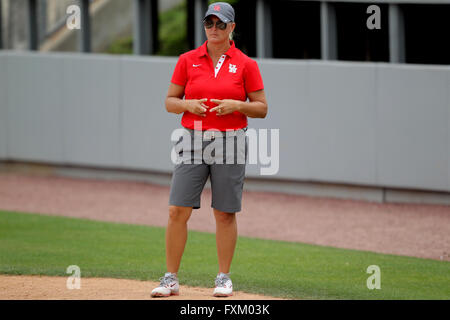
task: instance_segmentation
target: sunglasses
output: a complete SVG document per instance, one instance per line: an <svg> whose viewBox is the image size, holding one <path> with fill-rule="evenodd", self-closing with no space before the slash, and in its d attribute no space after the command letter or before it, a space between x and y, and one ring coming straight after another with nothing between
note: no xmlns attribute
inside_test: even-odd
<svg viewBox="0 0 450 320"><path fill-rule="evenodd" d="M215 24L216 28L217 28L221 30L225 30L227 26L227 23L224 22L219 20L215 23L211 20L208 19L204 21L203 24L205 27L205 28L209 29L213 27Z"/></svg>

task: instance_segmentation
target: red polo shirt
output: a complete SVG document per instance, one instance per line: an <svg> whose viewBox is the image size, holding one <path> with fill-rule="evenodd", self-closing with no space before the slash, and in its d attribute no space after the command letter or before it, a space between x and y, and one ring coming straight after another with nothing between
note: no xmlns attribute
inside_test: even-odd
<svg viewBox="0 0 450 320"><path fill-rule="evenodd" d="M209 113L209 109L218 105L211 102L210 99L230 99L246 101L248 93L259 90L264 89L262 78L257 63L235 47L234 41L230 41L231 46L223 56L222 64L220 60L215 67L207 51L207 40L203 45L195 49L180 55L172 77L171 82L185 87L185 99L197 99L208 98L207 105L206 117L202 117L186 111L183 115L181 122L182 126L187 128L194 129L194 121L202 121L202 131L207 129L223 131L230 129L239 129L247 126L247 116L237 111L227 115L217 116L215 111ZM214 72L217 67L218 73Z"/></svg>

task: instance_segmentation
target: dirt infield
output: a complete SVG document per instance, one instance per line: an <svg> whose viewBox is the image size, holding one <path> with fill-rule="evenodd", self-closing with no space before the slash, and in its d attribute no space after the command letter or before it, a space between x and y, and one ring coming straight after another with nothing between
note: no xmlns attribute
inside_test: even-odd
<svg viewBox="0 0 450 320"><path fill-rule="evenodd" d="M14 276L0 275L0 300L151 300L150 292L159 283L148 281L144 281L121 279L99 278L81 278L81 284L80 289L67 289L66 281L67 277L29 276ZM180 295L166 298L153 298L156 300L164 299L177 300L243 300L255 300L280 299L277 298L235 291L233 296L225 298L217 298L212 296L213 288L202 288L180 285Z"/></svg>
<svg viewBox="0 0 450 320"><path fill-rule="evenodd" d="M245 192L243 196L243 210L238 215L238 235L269 239L292 241L416 257L450 261L450 207L442 205L384 204L361 201L313 197L262 192ZM148 225L165 227L167 222L169 187L137 182L84 179L12 173L0 173L0 209L6 210L85 218L96 220ZM42 277L0 276L0 299L148 299L150 291L157 283L128 280L108 279L83 279L82 290L67 290L65 284L66 278ZM202 195L202 208L194 212L188 224L190 229L215 233L215 225L210 206L212 193L206 188ZM180 296L169 299L213 299L210 288L192 288L184 287ZM235 299L262 299L267 297L237 293Z"/></svg>
<svg viewBox="0 0 450 320"><path fill-rule="evenodd" d="M384 204L361 201L313 197L262 192L251 192L245 191L243 197L243 209L238 215L238 235L260 238L291 241L353 249L450 261L450 206L440 205L396 204ZM166 227L167 221L169 187L138 182L97 180L10 173L0 173L0 209L33 212L98 220ZM202 195L202 207L194 212L188 224L190 230L215 233L215 221L210 209L211 195L210 189L205 189Z"/></svg>

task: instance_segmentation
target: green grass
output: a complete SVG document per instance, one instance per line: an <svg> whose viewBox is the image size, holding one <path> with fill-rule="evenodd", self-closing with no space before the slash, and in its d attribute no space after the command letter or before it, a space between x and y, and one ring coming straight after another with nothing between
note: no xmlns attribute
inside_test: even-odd
<svg viewBox="0 0 450 320"><path fill-rule="evenodd" d="M239 237L231 272L236 290L297 299L450 299L450 262L380 254L296 243ZM81 267L81 277L107 277L149 280L157 280L165 271L165 257L164 228L101 222L79 219L0 211L0 273L68 276L65 272L68 266L74 264ZM217 270L217 261L214 234L190 231L188 240L179 275L182 284L211 287ZM366 270L369 265L378 265L381 269L381 290L369 290L366 286L367 275Z"/></svg>

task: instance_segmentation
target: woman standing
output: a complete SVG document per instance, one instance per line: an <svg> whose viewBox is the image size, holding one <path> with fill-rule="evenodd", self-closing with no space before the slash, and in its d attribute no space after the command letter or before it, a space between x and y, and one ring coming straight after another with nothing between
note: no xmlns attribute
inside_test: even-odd
<svg viewBox="0 0 450 320"><path fill-rule="evenodd" d="M232 296L232 284L229 274L237 238L236 212L240 212L245 170L247 142L244 135L247 127L247 117L265 118L268 108L265 96L263 83L257 63L236 48L231 35L235 28L234 17L234 9L228 3L218 2L210 5L204 17L203 23L207 39L203 45L180 56L173 74L166 99L166 108L168 112L179 114L183 113L181 124L190 134L190 139L199 133L202 141L198 151L202 151L215 139L224 145L223 159L233 157L233 163L222 161L210 164L205 162L183 163L176 164L173 173L170 192L168 225L166 232L166 260L167 270L159 286L152 291L151 297L179 295L179 285L177 274L187 239L187 222L193 210L200 208L200 198L206 180L210 176L212 196L212 206L216 224L216 240L219 268L215 283L214 296ZM233 155L234 150L226 150L226 140L231 139L235 142L244 136L245 146L238 143L236 155ZM235 160L238 154L245 154L244 163ZM196 147L193 142L194 149L188 150L187 156L192 158Z"/></svg>

